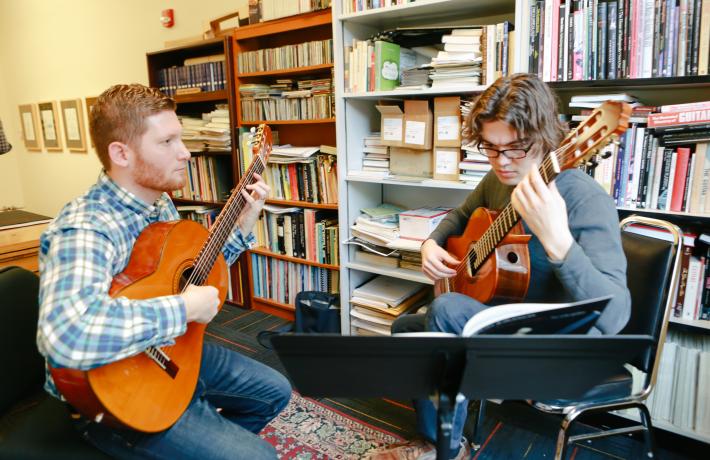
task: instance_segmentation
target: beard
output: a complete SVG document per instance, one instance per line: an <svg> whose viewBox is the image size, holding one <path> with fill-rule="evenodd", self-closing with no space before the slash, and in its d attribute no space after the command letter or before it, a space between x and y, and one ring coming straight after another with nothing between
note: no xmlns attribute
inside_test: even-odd
<svg viewBox="0 0 710 460"><path fill-rule="evenodd" d="M137 158L135 181L138 185L146 188L163 192L171 192L183 187L186 181L185 174L179 176L174 172L167 172L147 162L139 155Z"/></svg>

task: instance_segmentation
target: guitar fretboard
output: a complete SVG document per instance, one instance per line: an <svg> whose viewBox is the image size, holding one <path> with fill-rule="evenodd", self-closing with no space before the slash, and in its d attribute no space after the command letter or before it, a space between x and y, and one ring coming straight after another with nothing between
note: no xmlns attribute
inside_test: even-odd
<svg viewBox="0 0 710 460"><path fill-rule="evenodd" d="M256 155L249 168L231 194L221 213L220 213L211 229L207 240L198 254L193 267L193 271L187 284L202 285L206 280L218 256L231 233L246 202L246 199L241 192L252 181L254 174L262 174L265 168L265 162L260 155Z"/></svg>

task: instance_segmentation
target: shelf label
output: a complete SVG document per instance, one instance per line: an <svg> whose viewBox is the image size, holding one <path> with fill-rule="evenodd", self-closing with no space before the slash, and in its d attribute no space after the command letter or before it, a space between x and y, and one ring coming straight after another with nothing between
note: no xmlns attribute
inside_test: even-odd
<svg viewBox="0 0 710 460"><path fill-rule="evenodd" d="M402 142L402 118L384 118L382 125L382 140L387 141L393 141Z"/></svg>
<svg viewBox="0 0 710 460"><path fill-rule="evenodd" d="M459 131L459 116L441 116L437 118L437 140L457 140Z"/></svg>
<svg viewBox="0 0 710 460"><path fill-rule="evenodd" d="M425 131L426 123L419 121L409 121L409 119L406 123L405 134L405 143L408 144L420 145L424 145L425 139Z"/></svg>

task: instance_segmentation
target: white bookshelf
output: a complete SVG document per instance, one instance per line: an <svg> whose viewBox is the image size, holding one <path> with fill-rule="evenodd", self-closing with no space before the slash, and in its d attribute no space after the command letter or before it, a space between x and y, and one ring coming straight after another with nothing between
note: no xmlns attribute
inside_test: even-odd
<svg viewBox="0 0 710 460"><path fill-rule="evenodd" d="M361 208L375 206L383 202L395 203L408 208L442 205L454 207L460 205L474 187L462 182L426 180L419 182L400 181L361 173L363 137L380 130L380 115L374 106L384 99L396 100L451 95L472 95L483 91L485 87L426 89L346 93L344 89L344 46L351 44L353 39L364 40L381 31L398 27L414 27L493 24L506 20L515 22L515 0L419 0L413 3L342 15L342 0L333 2L333 28L335 64L336 131L339 156L338 166L339 188L339 217L342 241L350 237L350 227L360 213ZM341 281L342 331L347 334L350 330L350 292L375 274L419 282L425 285L433 284L421 272L353 262L354 248L341 244Z"/></svg>
<svg viewBox="0 0 710 460"><path fill-rule="evenodd" d="M710 434L705 434L694 431L679 428L671 423L661 420L654 420L652 421L654 429L655 428L661 429L676 434L700 441L710 445ZM638 422L640 421L638 415L618 411L613 413L614 415Z"/></svg>

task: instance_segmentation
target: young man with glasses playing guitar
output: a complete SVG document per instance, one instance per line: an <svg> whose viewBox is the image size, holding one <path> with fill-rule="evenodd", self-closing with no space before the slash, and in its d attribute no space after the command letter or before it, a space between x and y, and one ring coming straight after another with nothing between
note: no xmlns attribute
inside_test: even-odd
<svg viewBox="0 0 710 460"><path fill-rule="evenodd" d="M392 332L414 332L422 329L460 334L467 320L480 311L494 305L515 301L538 302L564 302L582 300L609 294L614 296L589 334L616 334L623 328L630 316L630 295L626 286L626 260L621 246L618 217L613 200L590 176L575 168L564 170L547 186L538 169L545 156L559 146L565 135L564 125L558 120L556 101L548 86L532 74L516 74L498 80L480 95L464 123L464 140L474 143L491 164L492 169L461 206L453 210L422 245L422 270L428 277L438 283L459 275L456 268L463 262L446 250L447 239L463 233L476 208L499 210L511 203L524 225L522 232L532 236L526 244L522 241L529 267L525 276L530 278L516 294L496 296L483 302L457 292L442 293L430 304L426 315L405 315L393 324ZM436 411L430 400L415 401L419 431L427 441L416 441L375 452L369 457L378 459L417 458L434 458L433 442L436 435ZM460 447L467 404L458 404L454 416L451 458L466 458L467 446Z"/></svg>

